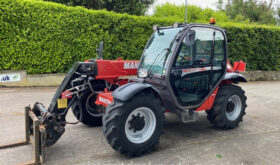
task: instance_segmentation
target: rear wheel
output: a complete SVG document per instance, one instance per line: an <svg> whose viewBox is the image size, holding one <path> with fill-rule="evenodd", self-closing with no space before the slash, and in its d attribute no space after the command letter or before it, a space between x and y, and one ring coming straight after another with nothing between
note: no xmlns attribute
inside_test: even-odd
<svg viewBox="0 0 280 165"><path fill-rule="evenodd" d="M78 100L73 103L72 107L72 111L75 117L81 122L86 125L91 126L101 126L102 124L102 118L103 114L100 108L96 104L95 106L96 94L90 92L92 91L88 90L84 92L80 95L81 109L82 107L81 111L79 107L79 102Z"/></svg>
<svg viewBox="0 0 280 165"><path fill-rule="evenodd" d="M129 100L125 102L123 102L115 99L113 104L108 106L106 110L106 113L103 117L103 129L106 139L113 149L119 152L128 156L139 156L147 152L152 150L159 142L160 135L162 134L164 115L163 107L160 100L152 94L148 94L140 93Z"/></svg>
<svg viewBox="0 0 280 165"><path fill-rule="evenodd" d="M241 88L241 87L233 85L225 85L220 88L215 100L212 110L206 111L208 115L207 117L210 122L217 128L230 129L237 127L242 120L244 115L245 115L245 108L247 107L246 102L247 96L246 98L245 93Z"/></svg>

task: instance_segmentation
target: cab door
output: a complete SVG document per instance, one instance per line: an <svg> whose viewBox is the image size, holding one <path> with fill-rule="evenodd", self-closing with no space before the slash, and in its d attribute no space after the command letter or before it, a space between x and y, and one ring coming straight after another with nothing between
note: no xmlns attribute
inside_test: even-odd
<svg viewBox="0 0 280 165"><path fill-rule="evenodd" d="M189 30L181 43L176 55L171 71L170 80L170 84L179 104L184 107L188 106L192 106L200 104L207 96L211 91L213 87L217 84L223 75L224 71L223 66L225 54L225 45L223 41L223 34L215 29L202 27L194 27ZM219 34L219 39L222 44L215 46L215 41L217 31ZM215 49L217 49L217 56L215 53Z"/></svg>

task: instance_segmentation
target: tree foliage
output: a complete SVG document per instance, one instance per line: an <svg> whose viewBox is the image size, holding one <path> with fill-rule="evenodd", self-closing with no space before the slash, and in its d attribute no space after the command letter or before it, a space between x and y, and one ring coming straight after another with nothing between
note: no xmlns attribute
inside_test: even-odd
<svg viewBox="0 0 280 165"><path fill-rule="evenodd" d="M199 7L191 5L188 5L188 22L208 22L209 18L215 17L218 22L229 22L248 23L269 24L274 25L280 22L280 10L275 11L273 6L274 0L265 1L257 0L217 0L216 4L218 9L217 11L208 8L202 9ZM160 17L165 17L183 22L185 13L185 6L183 5L178 6L170 3L165 4L156 6L155 12L153 16Z"/></svg>
<svg viewBox="0 0 280 165"><path fill-rule="evenodd" d="M228 16L233 20L240 20L241 16L243 16L243 20L249 19L251 23L252 22L263 24L276 24L277 20L275 16L275 12L273 6L273 4L274 0L265 1L261 0L228 0L225 4L225 8L221 7L223 3L221 0L219 0L217 7L225 11Z"/></svg>
<svg viewBox="0 0 280 165"><path fill-rule="evenodd" d="M154 0L43 0L46 1L50 1L63 4L70 6L83 6L89 9L94 9L96 10L101 9L105 9L109 11L112 11L120 13L127 13L133 15L144 15L149 6L149 5L153 4Z"/></svg>
<svg viewBox="0 0 280 165"><path fill-rule="evenodd" d="M202 9L199 7L191 5L188 5L187 10L187 14L188 16L187 21L190 22L208 22L211 17L215 17L219 22L225 22L229 21L229 18L227 17L225 12L221 11L215 11L209 8L203 9ZM155 11L153 15L155 17L167 18L175 20L179 22L183 22L185 17L185 6L183 5L178 6L174 4L166 3L165 4L156 6Z"/></svg>
<svg viewBox="0 0 280 165"><path fill-rule="evenodd" d="M277 15L278 25L280 25L280 5L277 9Z"/></svg>

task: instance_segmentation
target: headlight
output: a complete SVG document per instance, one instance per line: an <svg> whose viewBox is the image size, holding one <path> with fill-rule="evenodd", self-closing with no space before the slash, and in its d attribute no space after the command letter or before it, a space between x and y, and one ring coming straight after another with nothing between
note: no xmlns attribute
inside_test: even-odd
<svg viewBox="0 0 280 165"><path fill-rule="evenodd" d="M95 66L96 65L92 62L80 62L77 71L78 72L83 75L86 75L91 76L95 75L95 69L96 71Z"/></svg>
<svg viewBox="0 0 280 165"><path fill-rule="evenodd" d="M148 73L146 69L141 68L140 70L139 68L138 75L140 78L144 78L148 76L147 75Z"/></svg>

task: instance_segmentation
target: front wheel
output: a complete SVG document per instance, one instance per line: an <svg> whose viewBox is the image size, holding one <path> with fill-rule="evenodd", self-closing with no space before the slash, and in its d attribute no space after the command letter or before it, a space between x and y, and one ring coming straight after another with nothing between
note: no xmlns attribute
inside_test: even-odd
<svg viewBox="0 0 280 165"><path fill-rule="evenodd" d="M153 94L139 93L128 101L124 102L115 99L113 104L108 106L106 110L106 113L103 117L103 129L106 139L113 149L117 151L128 156L139 156L143 154L148 151L152 150L159 142L160 135L162 134L164 115L163 107L160 100L155 96Z"/></svg>
<svg viewBox="0 0 280 165"><path fill-rule="evenodd" d="M247 106L246 103L247 96L246 98L245 93L241 88L241 87L233 85L225 85L220 88L215 100L213 107L211 110L206 111L208 115L207 117L210 122L217 128L230 129L237 127L242 120L244 115L245 115L245 110Z"/></svg>

